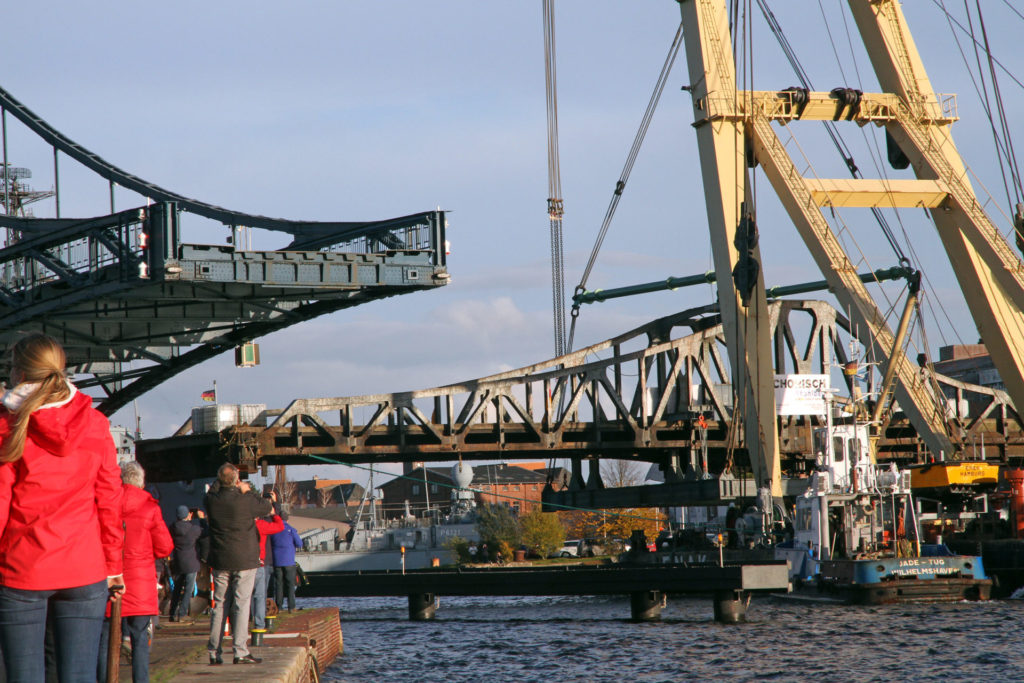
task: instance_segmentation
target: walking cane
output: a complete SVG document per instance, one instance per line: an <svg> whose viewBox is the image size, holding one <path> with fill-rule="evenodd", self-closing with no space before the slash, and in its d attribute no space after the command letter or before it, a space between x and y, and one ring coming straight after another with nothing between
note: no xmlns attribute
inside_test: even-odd
<svg viewBox="0 0 1024 683"><path fill-rule="evenodd" d="M122 603L120 595L111 605L111 611L109 631L109 639L107 653L107 672L106 683L118 683L119 677L119 666L121 643L122 636L121 631L121 613Z"/></svg>

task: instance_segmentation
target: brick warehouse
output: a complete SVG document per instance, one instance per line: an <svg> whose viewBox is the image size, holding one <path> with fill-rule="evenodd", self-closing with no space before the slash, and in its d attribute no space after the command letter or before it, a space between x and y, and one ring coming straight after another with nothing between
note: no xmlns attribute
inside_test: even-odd
<svg viewBox="0 0 1024 683"><path fill-rule="evenodd" d="M541 494L547 483L549 471L553 473L552 485L557 489L562 488L569 475L564 468L547 469L542 462L534 463L474 465L471 487L475 492L476 503L502 504L512 508L518 514L526 514L541 504ZM400 518L406 514L406 501L412 514L419 516L429 507L447 514L451 508L451 495L454 484L450 467L426 467L421 466L380 486L385 518L390 519Z"/></svg>

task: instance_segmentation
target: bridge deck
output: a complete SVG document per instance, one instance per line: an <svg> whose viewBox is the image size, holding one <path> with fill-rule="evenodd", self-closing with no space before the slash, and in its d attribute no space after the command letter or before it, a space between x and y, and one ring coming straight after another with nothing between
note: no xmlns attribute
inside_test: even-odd
<svg viewBox="0 0 1024 683"><path fill-rule="evenodd" d="M702 594L720 591L742 591L779 592L788 590L788 570L786 561L769 561L757 563L691 566L673 564L657 565L632 565L525 567L490 569L428 569L409 571L318 572L306 574L310 584L300 588L296 594L307 597L349 596L358 597L428 594L454 596L486 596L623 595L641 591L656 591L675 594Z"/></svg>

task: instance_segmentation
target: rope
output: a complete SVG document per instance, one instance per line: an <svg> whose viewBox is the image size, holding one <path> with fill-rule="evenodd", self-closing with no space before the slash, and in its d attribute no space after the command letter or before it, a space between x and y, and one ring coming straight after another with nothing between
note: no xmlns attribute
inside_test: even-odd
<svg viewBox="0 0 1024 683"><path fill-rule="evenodd" d="M806 72L799 61L793 48L786 37L778 21L767 5L766 0L756 0L773 34L779 43L803 88L807 90L815 90ZM859 179L863 177L848 147L843 140L834 122L826 121L823 123L830 139L844 161L852 177ZM879 208L872 207L871 212L881 229L886 240L900 263L909 266L911 262L898 243L892 229ZM834 42L826 20L826 30L842 72L842 63L837 54ZM824 13L819 0L819 9Z"/></svg>
<svg viewBox="0 0 1024 683"><path fill-rule="evenodd" d="M565 328L565 305L563 239L562 220L564 209L561 190L557 114L557 86L555 56L554 0L543 0L544 22L545 83L546 87L548 155L548 177L549 193L547 204L550 232L552 275L552 296L554 327L555 356L559 357L566 352Z"/></svg>
<svg viewBox="0 0 1024 683"><path fill-rule="evenodd" d="M944 0L932 0L933 3L941 9L949 21L970 37L977 46L977 42L972 33L965 28L961 23L948 12L944 5ZM1024 89L1024 82L1015 77L1013 73L1008 70L998 59L992 57L993 62L1015 83L1022 89Z"/></svg>
<svg viewBox="0 0 1024 683"><path fill-rule="evenodd" d="M1002 133L1002 140L1007 157L1006 162L1009 167L1010 179L1014 189L1014 196L1011 200L1007 189L1008 199L1010 203L1010 212L1014 213L1014 203L1019 204L1024 198L1021 183L1021 179L1002 97L1000 90L982 14L980 4L976 1L977 12L990 74L991 81ZM1006 185L1005 171L1000 163ZM995 123L990 115L990 120L995 130ZM999 145L997 140L997 154Z"/></svg>
<svg viewBox="0 0 1024 683"><path fill-rule="evenodd" d="M579 284L574 291L578 294L586 290L586 285L618 205L661 96L682 42L683 26L681 21L674 37L667 56L660 72L653 92L619 178L616 183L612 196L597 237ZM572 350L576 323L580 308L578 304L572 306L572 317L565 352Z"/></svg>

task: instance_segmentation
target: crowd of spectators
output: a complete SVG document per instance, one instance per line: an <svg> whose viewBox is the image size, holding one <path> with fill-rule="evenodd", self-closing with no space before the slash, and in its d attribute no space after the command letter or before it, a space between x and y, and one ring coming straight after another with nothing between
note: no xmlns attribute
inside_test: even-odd
<svg viewBox="0 0 1024 683"><path fill-rule="evenodd" d="M248 648L250 615L256 629L264 629L268 584L276 576L276 605L294 609L295 549L302 547L297 533L276 504L276 496L260 497L241 479L235 465L223 464L201 507L178 506L173 524L165 525L158 502L146 487L144 468L132 461L119 466L107 418L92 407L92 399L79 391L65 376L66 358L62 346L48 335L26 335L9 349L10 383L0 397L0 654L7 683L106 681L109 652L120 653L120 632L126 636L134 683L149 681L149 650L161 608L157 585L166 570L171 583L169 621L195 620L198 610L210 611L210 633L207 647L211 665L222 664L225 621L230 614L234 664L259 664ZM193 598L204 566L209 568L213 589L210 601Z"/></svg>

